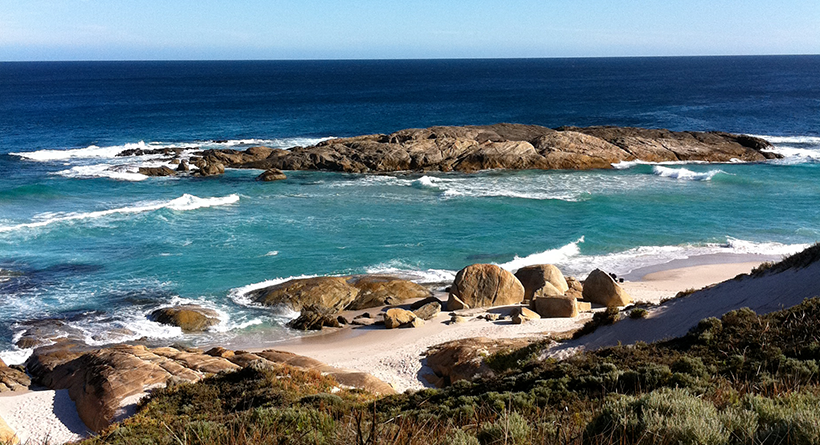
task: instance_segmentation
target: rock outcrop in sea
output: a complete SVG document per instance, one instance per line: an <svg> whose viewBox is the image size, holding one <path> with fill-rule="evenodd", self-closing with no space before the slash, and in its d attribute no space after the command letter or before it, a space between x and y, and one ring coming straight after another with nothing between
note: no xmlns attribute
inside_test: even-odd
<svg viewBox="0 0 820 445"><path fill-rule="evenodd" d="M567 169L580 170L612 168L612 164L628 161L663 162L700 161L706 162L763 161L779 156L764 150L772 146L766 141L757 137L719 132L679 132L666 130L623 127L561 127L552 129L540 126L505 123L485 126L440 126L421 129L407 129L388 134L377 134L327 140L310 147L295 147L287 150L264 147L252 147L245 150L213 149L196 152L190 163L200 169L193 173L200 176L219 175L227 168L245 168L267 170L259 179L282 179L277 170L320 170L365 173L379 173L403 171L451 171L472 172L488 169ZM125 156L132 154L126 151L119 154Z"/></svg>

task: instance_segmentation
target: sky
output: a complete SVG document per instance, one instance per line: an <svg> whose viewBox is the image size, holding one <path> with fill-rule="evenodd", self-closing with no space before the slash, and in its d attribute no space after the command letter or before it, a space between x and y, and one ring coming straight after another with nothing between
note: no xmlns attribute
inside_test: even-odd
<svg viewBox="0 0 820 445"><path fill-rule="evenodd" d="M504 1L482 0L360 0L353 2L341 0L224 0L0 0L0 61L65 60L221 60L252 59L360 59L649 56L797 54L820 54L820 0L508 0Z"/></svg>

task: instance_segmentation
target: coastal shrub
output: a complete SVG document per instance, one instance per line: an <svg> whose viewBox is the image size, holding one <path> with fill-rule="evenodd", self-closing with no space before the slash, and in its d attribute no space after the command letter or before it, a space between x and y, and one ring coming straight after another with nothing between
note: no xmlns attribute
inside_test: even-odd
<svg viewBox="0 0 820 445"><path fill-rule="evenodd" d="M640 319L644 318L648 315L648 311L646 309L642 308L635 308L630 311L629 317L632 319Z"/></svg>
<svg viewBox="0 0 820 445"><path fill-rule="evenodd" d="M199 443L206 444L217 442L218 439L227 435L228 431L226 425L217 422L204 420L196 420L189 423L185 426L185 436L193 438Z"/></svg>
<svg viewBox="0 0 820 445"><path fill-rule="evenodd" d="M481 427L476 436L479 442L483 445L506 444L521 444L528 443L528 438L530 431L530 427L526 419L514 411L509 413L506 412L494 422L485 422Z"/></svg>
<svg viewBox="0 0 820 445"><path fill-rule="evenodd" d="M772 274L781 272L790 269L802 269L820 260L820 242L806 249L785 258L779 262L771 265L756 275L753 270L753 276L759 276L765 274Z"/></svg>
<svg viewBox="0 0 820 445"><path fill-rule="evenodd" d="M442 443L444 445L482 445L479 441L475 436L471 435L463 430L459 428L455 428L450 431L447 435L445 439Z"/></svg>
<svg viewBox="0 0 820 445"><path fill-rule="evenodd" d="M608 307L605 311L597 312L593 315L593 318L585 323L583 327L574 333L572 338L576 339L594 332L601 326L613 324L620 320L620 312L617 307Z"/></svg>
<svg viewBox="0 0 820 445"><path fill-rule="evenodd" d="M495 372L504 372L510 370L517 370L523 368L527 363L536 358L538 354L548 346L552 342L549 340L545 340L532 343L522 348L510 350L502 350L490 355L485 359L485 363Z"/></svg>
<svg viewBox="0 0 820 445"><path fill-rule="evenodd" d="M719 416L722 424L729 434L730 439L729 443L738 444L750 444L755 443L755 437L758 427L758 415L753 411L738 407L731 406L720 412Z"/></svg>
<svg viewBox="0 0 820 445"><path fill-rule="evenodd" d="M756 436L756 442L764 444L778 444L785 443L799 445L815 444L820 443L820 399L817 395L806 393L795 393L773 399L757 395L748 397L746 401L747 408L755 412L758 417L759 426Z"/></svg>
<svg viewBox="0 0 820 445"><path fill-rule="evenodd" d="M705 378L710 375L710 371L699 357L694 357L683 355L674 361L670 367L671 371L690 375L697 378Z"/></svg>
<svg viewBox="0 0 820 445"><path fill-rule="evenodd" d="M664 443L701 445L724 444L729 440L729 433L723 425L717 409L712 404L692 395L686 390L665 388L639 397L623 396L605 404L601 412L587 427L587 443L599 443L606 438L611 443L651 444Z"/></svg>

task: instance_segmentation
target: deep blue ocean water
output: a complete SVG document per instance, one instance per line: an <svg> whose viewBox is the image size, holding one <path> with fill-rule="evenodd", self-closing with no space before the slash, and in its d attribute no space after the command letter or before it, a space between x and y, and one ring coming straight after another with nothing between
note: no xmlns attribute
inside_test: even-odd
<svg viewBox="0 0 820 445"><path fill-rule="evenodd" d="M642 267L708 253L783 255L820 240L820 56L762 57L379 61L0 63L0 356L14 363L27 353L11 346L28 320L59 319L95 344L146 337L204 343L239 336L269 340L293 335L278 327L289 315L247 305L242 292L259 283L296 276L382 272L399 273L425 283L447 282L459 268L475 262L493 262L513 270L525 264L553 262L568 274L583 275L598 266L622 274ZM310 144L328 137L390 132L404 128L437 125L489 124L500 122L561 126L615 125L684 130L718 130L766 136L785 159L757 164L623 165L607 171L492 171L473 174L426 174L358 175L322 172L288 172L289 180L269 184L253 181L258 172L230 170L219 178L146 178L134 172L141 165L160 165L156 157L118 158L113 155L127 148L291 146ZM221 311L223 322L211 332L191 337L146 320L146 314L160 306L191 300Z"/></svg>

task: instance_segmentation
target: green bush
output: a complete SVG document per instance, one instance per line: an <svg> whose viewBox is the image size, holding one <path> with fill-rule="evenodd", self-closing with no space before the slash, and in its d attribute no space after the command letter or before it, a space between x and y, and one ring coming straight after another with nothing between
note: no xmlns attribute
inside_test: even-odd
<svg viewBox="0 0 820 445"><path fill-rule="evenodd" d="M644 318L648 315L648 311L646 309L642 308L635 308L630 311L629 317L632 319L640 319Z"/></svg>
<svg viewBox="0 0 820 445"><path fill-rule="evenodd" d="M820 444L820 397L812 394L797 393L774 399L758 396L748 396L746 404L747 408L755 412L758 416L759 428L756 435L756 442L763 444L777 444L786 443L796 445Z"/></svg>
<svg viewBox="0 0 820 445"><path fill-rule="evenodd" d="M606 439L610 442L619 443L648 444L665 443L701 445L724 444L729 440L729 433L723 425L717 410L712 404L694 396L685 390L665 388L640 397L624 396L606 403L601 412L588 426L586 439L587 443L598 443Z"/></svg>
<svg viewBox="0 0 820 445"><path fill-rule="evenodd" d="M476 436L479 442L483 445L506 444L521 444L528 443L528 437L530 432L530 428L526 419L516 412L507 413L492 423L484 423Z"/></svg>
<svg viewBox="0 0 820 445"><path fill-rule="evenodd" d="M455 428L448 433L442 445L480 445L479 440L474 436L473 436L459 428Z"/></svg>

